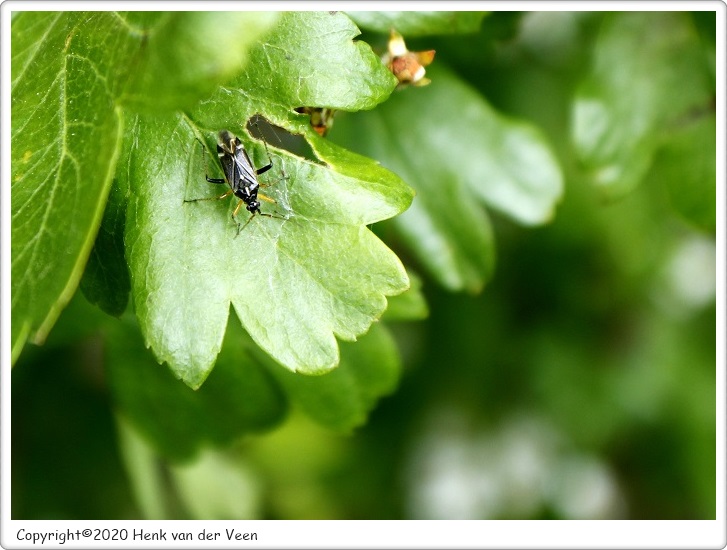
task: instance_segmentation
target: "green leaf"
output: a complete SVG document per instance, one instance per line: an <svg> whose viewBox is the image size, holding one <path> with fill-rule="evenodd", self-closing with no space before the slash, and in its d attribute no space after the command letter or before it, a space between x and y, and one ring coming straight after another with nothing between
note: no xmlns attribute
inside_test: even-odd
<svg viewBox="0 0 727 550"><path fill-rule="evenodd" d="M366 44L351 40L359 32L345 15L322 13L283 14L267 41L251 40L273 23L263 15L234 15L214 36L217 49L201 48L200 53L184 57L190 43L197 44L219 21L219 13L199 18L187 14L87 13L49 14L26 12L13 19L13 138L12 159L13 354L16 358L28 336L40 343L75 289L99 225L120 146L121 114L116 101L141 106L142 97L156 90L163 96L157 103L164 108L186 104L232 74L247 59L251 68L195 111L206 131L227 128L240 132L250 113L264 112L281 125L305 133L312 142L318 137L292 107L327 103L336 108L369 108L388 97L396 82ZM325 328L317 326L299 353L281 352L277 356L293 368L318 370L332 367L338 361L332 331L352 339L384 310L384 293L396 294L406 288L406 276L398 260L361 226L399 213L411 199L411 191L373 163L320 144L317 148L334 156L333 169L342 174L353 169L335 165L350 163L369 175L367 182L387 192L360 192L353 180L326 171L340 196L327 205L313 187L298 198L309 203L301 210L327 228L307 233L308 252L319 253L319 240L336 238L363 243L364 256L350 262L357 270L368 254L387 258L383 276L386 281L367 280L354 294L361 300L371 285L379 286L363 312L354 301L347 304L355 320L340 318ZM84 289L91 299L116 314L123 308L125 283L118 270L120 258L116 246L122 217L119 205L110 206L108 236L103 234ZM194 371L189 383L201 384L219 348L227 314L217 310L217 319L197 347L211 344L201 362L187 362L188 355L177 356L178 373ZM165 166L164 148L170 144L171 126L165 134L153 131L149 139L160 147L148 166L153 171ZM172 164L193 153L196 134L188 130ZM282 335L262 336L267 330L257 318L253 331L271 347ZM126 162L119 177L139 176L137 168ZM356 208L370 208L339 225L337 216L350 214ZM292 174L290 182L320 168L303 166L301 174ZM244 24L254 28L240 42L238 32ZM240 51L222 51L218 46L236 43ZM146 297L135 297L144 319ZM47 90L49 101L37 102L39 90ZM334 215L340 235L324 219ZM250 308L249 297L236 303L237 308ZM150 73L164 79L156 89ZM139 130L128 132L127 143L132 143ZM236 281L238 294L251 288ZM311 271L309 276L327 275L326 270ZM148 187L144 190L159 199L158 191ZM174 171L156 175L165 181ZM204 234L203 227L195 230L195 239ZM169 345L159 355L170 358ZM154 180L134 181L139 187ZM179 296L173 293L168 296L178 304ZM323 288L324 301L332 299ZM333 276L326 283L339 284ZM196 82L205 75L207 83Z"/></svg>
<svg viewBox="0 0 727 550"><path fill-rule="evenodd" d="M174 519L176 515L181 519L253 519L259 516L260 496L260 487L252 473L243 462L217 450L204 449L191 459L183 462L165 462L135 426L121 414L116 414L120 450L135 499L144 519ZM179 510L178 501L183 505L184 510Z"/></svg>
<svg viewBox="0 0 727 550"><path fill-rule="evenodd" d="M270 27L276 15L242 14L71 12L18 12L11 22L12 59L11 70L12 168L12 356L15 361L27 339L41 344L76 288L99 227L119 151L123 131L121 103L140 105L153 100L154 109L185 105L210 94L217 85L239 71L253 39ZM104 295L104 285L125 286L118 262L95 262L96 274L90 274L84 289L92 300L114 314L120 312L126 299L121 292L110 298ZM96 253L105 258L118 237L120 213L110 210L110 234L102 235ZM208 37L214 27L214 41Z"/></svg>
<svg viewBox="0 0 727 550"><path fill-rule="evenodd" d="M410 288L405 292L389 299L388 305L384 318L388 321L417 320L426 318L429 312L425 297L422 293L422 282L421 278L410 270L407 270L410 280Z"/></svg>
<svg viewBox="0 0 727 550"><path fill-rule="evenodd" d="M73 295L94 240L113 175L122 128L121 117L114 100L128 72L124 62L138 46L138 39L129 37L120 21L111 13L62 13L22 12L12 20L11 149L11 193L12 209L11 234L12 356L15 361L27 338L36 343L43 342L62 309Z"/></svg>
<svg viewBox="0 0 727 550"><path fill-rule="evenodd" d="M374 325L366 336L355 343L341 343L341 361L338 368L321 376L301 377L275 366L271 367L271 371L281 383L293 402L299 406L309 417L328 428L347 433L366 422L368 414L381 397L394 391L399 380L401 365L396 345L392 337L383 325Z"/></svg>
<svg viewBox="0 0 727 550"><path fill-rule="evenodd" d="M482 20L489 12L463 12L459 11L451 12L442 11L430 12L420 11L414 12L410 11L390 12L364 11L366 12L352 11L354 12L346 12L356 23L360 27L366 30L388 33L392 27L405 37L446 34L453 34L474 33L478 31Z"/></svg>
<svg viewBox="0 0 727 550"><path fill-rule="evenodd" d="M649 167L654 151L660 144L666 130L692 109L700 109L710 103L712 94L709 65L689 14L676 12L631 12L613 14L605 19L595 47L592 69L580 87L574 107L572 132L577 152L594 183L607 189L613 195L625 193L637 185Z"/></svg>
<svg viewBox="0 0 727 550"><path fill-rule="evenodd" d="M109 326L107 330L107 365L108 383L115 401L125 418L136 427L161 455L174 460L189 459L204 444L224 445L243 435L267 430L281 421L286 411L286 401L279 388L266 369L246 351L244 335L240 335L239 327L232 327L220 354L214 374L203 387L194 392L174 378L166 367L156 364L145 348L137 326L128 318L122 318L121 322Z"/></svg>
<svg viewBox="0 0 727 550"><path fill-rule="evenodd" d="M230 303L255 342L289 369L315 374L332 368L339 362L336 339L353 340L384 312L387 295L398 294L408 287L408 279L399 259L364 226L396 215L410 204L413 192L394 175L368 160L338 148L321 139L293 107L327 103L335 107L368 108L387 97L396 83L367 45L350 40L358 31L345 16L316 13L286 14L272 32L250 52L250 62L239 78L199 105L190 118L178 117L140 118L127 138L135 145L121 176L129 178L130 194L126 239L136 310L146 338L159 360L168 362L176 374L192 387L199 387L211 370L223 339ZM303 134L325 166L270 148L275 168L262 179L277 205L269 207L279 219L259 216L236 238L236 225L229 219L237 200L184 203L185 199L207 198L221 192L204 181L205 168L198 139L209 145L218 131L227 128L241 138L257 168L268 162L264 147L249 138L245 125L249 116L261 113L276 125ZM324 36L309 29L327 25Z"/></svg>
<svg viewBox="0 0 727 550"><path fill-rule="evenodd" d="M131 14L130 28L144 35L143 51L123 97L123 103L157 112L161 109L169 109L192 107L200 98L208 96L221 84L238 74L248 60L249 50L266 33L271 30L280 17L280 13L270 12L175 12L158 14L152 29L139 28L138 14Z"/></svg>
<svg viewBox="0 0 727 550"><path fill-rule="evenodd" d="M485 212L477 202L493 207L524 224L536 224L548 221L562 192L562 178L559 167L545 140L537 129L522 122L509 120L500 115L476 92L439 64L428 71L432 84L422 88L402 90L374 112L339 118L331 134L332 138L377 160L398 174L419 192L411 208L393 222L409 247L416 253L419 260L446 288L478 291L491 275L494 262L494 245L490 225Z"/></svg>
<svg viewBox="0 0 727 550"><path fill-rule="evenodd" d="M204 96L210 95L220 82L239 72L247 59L249 50L261 33L269 29L280 14L253 12L188 12L150 14L152 18L134 12L123 15L128 25L149 38L144 43L145 58L134 61L140 66L134 73L136 78L125 90L123 101L135 107L157 110L183 106ZM121 189L117 182L111 193L99 234L81 283L81 288L88 299L111 315L120 315L125 309L130 289L126 260L123 254L123 233L129 188ZM128 158L128 151L124 151L121 158ZM126 140L124 146L128 149L130 141ZM121 170L129 164L121 162ZM216 40L210 40L209 35L214 35ZM221 29L225 32L212 32Z"/></svg>
<svg viewBox="0 0 727 550"><path fill-rule="evenodd" d="M135 145L129 160L130 198L126 235L127 257L130 263L135 306L145 337L160 361L166 361L187 384L198 388L212 368L224 334L230 302L252 339L279 362L294 371L313 373L332 369L338 362L338 349L334 335L348 341L365 332L386 307L386 296L400 293L408 287L408 278L398 258L364 226L403 211L412 196L396 176L380 169L370 171L369 181L356 179L272 148L274 169L263 180L273 185L265 191L278 202L267 213L276 212L279 218L255 217L239 235L230 215L238 200L183 203L185 199L215 196L220 190L205 182L203 160L190 123L182 119L142 119L131 138ZM255 151L249 137L237 131L250 151ZM287 175L276 182L275 174Z"/></svg>
<svg viewBox="0 0 727 550"><path fill-rule="evenodd" d="M670 138L657 152L649 177L654 181L667 186L674 208L688 220L705 231L713 232L716 227L717 208L716 199L717 192L716 187L716 120L713 114L691 122Z"/></svg>
<svg viewBox="0 0 727 550"><path fill-rule="evenodd" d="M91 303L97 305L108 314L119 317L126 309L130 290L130 282L128 268L124 254L124 244L123 240L125 224L126 204L126 197L122 196L112 188L104 213L100 229L80 283L80 288L87 300Z"/></svg>
<svg viewBox="0 0 727 550"><path fill-rule="evenodd" d="M124 464L131 489L143 519L168 519L170 513L167 507L164 490L165 486L164 471L160 468L159 457L152 446L146 440L139 430L121 414L116 414L116 424L120 454Z"/></svg>
<svg viewBox="0 0 727 550"><path fill-rule="evenodd" d="M309 128L308 117L293 112L293 108L304 106L322 106L351 111L371 108L386 100L397 84L396 78L390 73L366 43L352 40L360 32L343 13L317 12L290 12L283 15L273 31L251 51L247 69L226 86L219 89L209 100L202 103L192 116L201 126L217 130L235 125L240 128L250 116L263 111L268 119L292 132L317 135Z"/></svg>
<svg viewBox="0 0 727 550"><path fill-rule="evenodd" d="M84 272L80 287L87 300L96 305L109 314L118 317L124 312L128 303L131 284L128 263L125 256L124 236L126 224L126 213L129 195L129 158L133 143L127 139L122 141L122 149L117 166L117 175L112 185L98 235ZM133 118L130 122L134 124L137 118Z"/></svg>
<svg viewBox="0 0 727 550"><path fill-rule="evenodd" d="M254 474L239 461L213 450L205 450L194 462L181 465L172 465L171 470L172 478L182 501L191 519L198 520L226 520L257 519L260 514L261 499L260 492L261 486Z"/></svg>

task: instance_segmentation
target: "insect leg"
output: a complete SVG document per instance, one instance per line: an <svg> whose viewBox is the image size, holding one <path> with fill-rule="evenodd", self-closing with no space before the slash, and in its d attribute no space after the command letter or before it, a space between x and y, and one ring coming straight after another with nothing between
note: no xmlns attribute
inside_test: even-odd
<svg viewBox="0 0 727 550"><path fill-rule="evenodd" d="M277 201L258 192L257 197L259 199L273 204L277 204ZM260 215L272 218L281 219L288 219L284 217L277 214L271 214L258 211Z"/></svg>
<svg viewBox="0 0 727 550"><path fill-rule="evenodd" d="M258 212L259 215L276 219L286 220L288 219L283 216L267 213L261 212Z"/></svg>
<svg viewBox="0 0 727 550"><path fill-rule="evenodd" d="M239 211L241 207L244 202L243 200L239 200L238 204L237 205L232 214L232 218L236 221L237 214Z"/></svg>
<svg viewBox="0 0 727 550"><path fill-rule="evenodd" d="M236 236L240 234L250 222L256 215L254 211L249 218L248 217L247 221L241 226L238 221L238 229L237 234ZM268 214L259 213L262 215L268 216Z"/></svg>
<svg viewBox="0 0 727 550"><path fill-rule="evenodd" d="M211 178L208 176L208 172L205 152L206 148L204 144L198 139L202 147L203 161L205 168L205 173L206 181L210 183L220 184L227 183L225 179L221 178Z"/></svg>
<svg viewBox="0 0 727 550"><path fill-rule="evenodd" d="M184 201L185 203L201 201L206 200L219 200L223 199L227 197L233 193L234 192L230 189L225 193L219 196L194 199L185 199Z"/></svg>
<svg viewBox="0 0 727 550"><path fill-rule="evenodd" d="M237 205L232 214L232 219L237 225L237 232L236 237L254 216L254 214L247 220L245 224L241 226L240 222L237 219L237 214L244 203L243 199L239 201Z"/></svg>
<svg viewBox="0 0 727 550"><path fill-rule="evenodd" d="M260 129L256 119L255 123L254 123L263 141L269 161L268 164L256 170L256 175L260 175L265 172L272 168L273 163L269 151L264 135Z"/></svg>
<svg viewBox="0 0 727 550"><path fill-rule="evenodd" d="M268 165L264 166L261 168L256 170L256 175L261 175L261 174L266 172L270 169L272 168L272 163L271 161Z"/></svg>
<svg viewBox="0 0 727 550"><path fill-rule="evenodd" d="M262 200L273 204L277 204L277 201L261 193L257 193L257 198Z"/></svg>

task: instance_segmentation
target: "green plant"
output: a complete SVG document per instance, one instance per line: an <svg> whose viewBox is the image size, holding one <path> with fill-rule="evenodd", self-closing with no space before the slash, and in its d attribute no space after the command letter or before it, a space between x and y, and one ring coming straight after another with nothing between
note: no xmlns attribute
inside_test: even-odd
<svg viewBox="0 0 727 550"><path fill-rule="evenodd" d="M456 12L418 13L61 13L23 12L12 20L12 361L20 359L27 341L52 347L100 334L108 386L112 393L127 463L147 517L168 515L153 495L144 501L143 480L153 476L141 458L144 446L174 463L194 458L203 447L224 447L245 434L265 432L280 424L291 402L322 426L345 433L365 423L376 402L398 386L402 362L392 330L428 314L418 270L430 285L451 291L481 292L495 274L495 237L506 240L521 227L530 229L552 222L567 179L594 184L612 201L635 193L642 182L659 178L677 213L706 233L715 231L714 68L706 22L686 13L613 14L583 18L579 25L598 27L597 38L579 39L584 52L560 76L575 92L566 114L553 123L547 89L539 102L519 97L540 91L500 86L489 67L496 48L516 31L520 15ZM258 116L270 122L281 141L268 140L274 167L261 178L284 221L256 218L238 236L230 215L237 201L183 202L220 193L204 179L216 131L228 129L241 138L256 167L266 164L265 147L248 132L248 121ZM402 90L380 58L391 26L403 33L411 50L436 48L436 60L426 71L432 85ZM299 107L325 107L338 111L328 140L317 133ZM589 219L561 240L599 233ZM453 355L468 348L441 342ZM181 384L153 361L166 363ZM77 322L54 324L63 313ZM355 23L369 33L358 41ZM465 334L467 320L452 325Z"/></svg>
<svg viewBox="0 0 727 550"><path fill-rule="evenodd" d="M16 358L27 337L41 343L87 268L81 286L88 297L112 314L122 314L130 291L147 346L191 387L199 388L217 360L231 303L254 341L292 371L320 373L339 365L335 335L349 341L362 334L385 309L384 295L401 293L409 284L399 260L364 226L397 213L408 205L413 194L397 177L371 162L323 141L290 106L323 103L349 109L371 108L393 90L393 78L368 48L350 41L356 30L343 14L233 14L232 25L225 14L25 14L13 21L18 53L13 64L14 129L13 338ZM320 161L312 162L281 151L276 156L276 170L285 174L291 218L283 224L254 223L237 239L219 206L203 207L182 203L186 197L211 193L201 176L204 172L196 141L224 127L244 136L246 120L260 112L273 123L305 136ZM35 25L45 26L47 37L41 45L21 43ZM325 25L339 29L325 40L304 30ZM38 104L35 92L39 87L55 99ZM318 78L301 87L301 75L314 70ZM351 77L345 81L332 77L344 69ZM25 218L33 207L40 207L44 213ZM102 231L91 252L104 208ZM36 192L50 200L35 203ZM255 40L268 29L266 42Z"/></svg>

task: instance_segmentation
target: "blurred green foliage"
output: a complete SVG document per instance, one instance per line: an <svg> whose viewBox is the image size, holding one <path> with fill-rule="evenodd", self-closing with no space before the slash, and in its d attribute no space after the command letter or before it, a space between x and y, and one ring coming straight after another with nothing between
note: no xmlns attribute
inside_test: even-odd
<svg viewBox="0 0 727 550"><path fill-rule="evenodd" d="M380 161L418 191L411 211L373 229L401 257L412 277L414 291L393 299L379 326L358 342L341 345L341 365L333 373L299 382L252 343L239 327L230 325L217 366L201 389L194 393L151 359L132 315L113 320L76 293L42 347L26 346L12 374L12 517L17 519L234 518L316 519L509 518L561 518L714 519L716 512L716 351L715 260L716 202L714 86L715 13L472 13L477 32L468 33L472 20L426 15L410 20L409 51L436 50L429 87L399 90L370 112L338 112L327 139ZM365 34L359 38L381 54L386 48L386 26L404 13L356 18ZM118 218L107 208L110 229Z"/></svg>

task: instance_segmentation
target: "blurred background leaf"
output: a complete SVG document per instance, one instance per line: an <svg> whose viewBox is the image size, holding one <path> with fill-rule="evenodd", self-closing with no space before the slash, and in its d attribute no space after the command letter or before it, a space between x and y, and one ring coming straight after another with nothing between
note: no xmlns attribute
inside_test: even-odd
<svg viewBox="0 0 727 550"><path fill-rule="evenodd" d="M409 210L393 222L398 232L420 261L443 285L453 290L478 291L491 276L494 266L494 242L489 221L484 211L475 202L480 201L504 212L522 223L535 224L549 220L562 190L562 177L556 161L537 129L524 123L507 120L495 112L480 95L442 67L429 71L435 81L427 87L400 91L377 110L341 118L331 132L331 139L380 161L419 191L417 199Z"/></svg>
<svg viewBox="0 0 727 550"><path fill-rule="evenodd" d="M347 13L359 27L367 31L387 33L393 28L402 34L410 37L437 34L475 33L479 29L482 18L486 16L488 12L467 12L463 11L447 12L442 11L424 12L401 11L397 12L353 11Z"/></svg>
<svg viewBox="0 0 727 550"><path fill-rule="evenodd" d="M644 175L655 151L670 128L691 111L708 109L714 98L713 84L708 64L691 15L679 12L612 13L605 18L594 47L592 68L579 88L573 112L573 139L581 160L594 183L605 188L612 194L624 193L637 184Z"/></svg>
<svg viewBox="0 0 727 550"><path fill-rule="evenodd" d="M364 424L374 404L384 395L391 393L396 387L400 374L400 365L398 352L396 346L387 329L379 325L374 325L367 334L355 343L341 343L341 362L337 368L325 376L304 378L278 368L273 369L274 373L294 402L308 415L324 426L345 433Z"/></svg>
<svg viewBox="0 0 727 550"><path fill-rule="evenodd" d="M266 33L273 29L281 14L273 12L176 12L156 13L157 19L152 29L138 28L141 23L139 14L131 12L118 16L126 20L132 32L144 33L138 64L124 90L123 103L132 107L158 113L163 109L169 110L191 108L201 98L207 97L221 84L238 74L248 61L249 51Z"/></svg>
<svg viewBox="0 0 727 550"><path fill-rule="evenodd" d="M216 376L194 393L178 382L166 366L157 364L144 345L137 324L125 318L123 323L110 324L107 334L107 352L108 384L117 405L127 418L152 442L158 454L168 459L177 461L188 460L204 445L226 446L243 434L266 431L281 421L287 409L287 404L281 391L268 372L245 349L239 328L232 324L216 365Z"/></svg>

